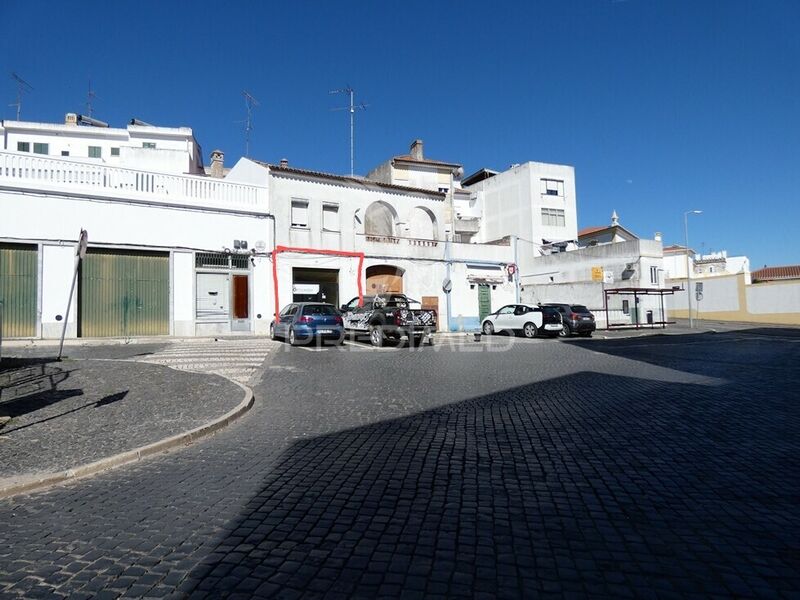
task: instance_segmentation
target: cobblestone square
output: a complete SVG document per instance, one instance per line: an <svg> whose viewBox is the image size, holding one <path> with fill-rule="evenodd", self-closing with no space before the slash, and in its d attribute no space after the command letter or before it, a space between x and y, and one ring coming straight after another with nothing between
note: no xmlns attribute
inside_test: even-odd
<svg viewBox="0 0 800 600"><path fill-rule="evenodd" d="M226 429L187 448L44 492L0 500L0 596L349 598L354 597L484 598L553 597L795 597L800 589L800 455L798 399L800 340L796 330L754 329L722 333L581 340L484 340L479 351L466 351L458 344L374 352L332 347L309 353L276 345L253 378L256 403L252 410Z"/></svg>

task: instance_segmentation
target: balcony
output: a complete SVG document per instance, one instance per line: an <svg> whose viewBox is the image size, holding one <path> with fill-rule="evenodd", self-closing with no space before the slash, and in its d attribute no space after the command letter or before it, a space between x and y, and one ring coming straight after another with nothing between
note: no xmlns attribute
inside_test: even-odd
<svg viewBox="0 0 800 600"><path fill-rule="evenodd" d="M183 206L267 212L267 189L263 187L234 183L208 177L188 175L173 175L128 169L67 159L54 158L23 153L0 152L0 187L11 188L49 193L72 194L123 200L130 200Z"/></svg>
<svg viewBox="0 0 800 600"><path fill-rule="evenodd" d="M395 256L399 258L423 258L444 260L445 250L445 241L437 240L401 237L357 234L356 239L357 249L362 250L369 255L378 255ZM489 262L506 263L513 262L513 251L510 245L460 243L454 242L450 246L450 255L453 260L467 262L471 260Z"/></svg>

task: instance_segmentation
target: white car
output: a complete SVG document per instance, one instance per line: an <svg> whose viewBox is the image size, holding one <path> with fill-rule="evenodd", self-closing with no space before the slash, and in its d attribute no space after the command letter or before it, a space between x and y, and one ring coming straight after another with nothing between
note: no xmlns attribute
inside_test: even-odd
<svg viewBox="0 0 800 600"><path fill-rule="evenodd" d="M491 335L499 331L522 332L525 337L532 338L542 334L558 336L562 329L562 319L560 313L555 309L548 307L531 306L523 304L512 304L503 307L486 317L482 323L482 332L486 335Z"/></svg>

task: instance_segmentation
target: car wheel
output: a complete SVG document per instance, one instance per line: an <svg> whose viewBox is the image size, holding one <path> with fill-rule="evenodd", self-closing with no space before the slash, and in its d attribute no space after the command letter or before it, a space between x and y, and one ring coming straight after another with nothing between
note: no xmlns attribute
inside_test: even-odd
<svg viewBox="0 0 800 600"><path fill-rule="evenodd" d="M526 323L523 328L523 333L526 338L533 338L537 336L538 331L536 325L533 323Z"/></svg>
<svg viewBox="0 0 800 600"><path fill-rule="evenodd" d="M270 333L269 331L270 339L272 340L276 340L275 329L275 328L274 324L271 324L270 327Z"/></svg>
<svg viewBox="0 0 800 600"><path fill-rule="evenodd" d="M493 335L494 333L494 329L493 324L489 321L485 321L482 328L484 334L487 335Z"/></svg>
<svg viewBox="0 0 800 600"><path fill-rule="evenodd" d="M558 334L562 337L569 337L571 334L571 330L568 324L567 323L563 323L563 325L562 330Z"/></svg>
<svg viewBox="0 0 800 600"><path fill-rule="evenodd" d="M382 328L379 326L370 326L369 332L371 344L375 347L382 347L385 341L385 337Z"/></svg>
<svg viewBox="0 0 800 600"><path fill-rule="evenodd" d="M295 332L293 328L290 328L288 334L288 340L289 344L293 346L298 344L296 343L298 343Z"/></svg>

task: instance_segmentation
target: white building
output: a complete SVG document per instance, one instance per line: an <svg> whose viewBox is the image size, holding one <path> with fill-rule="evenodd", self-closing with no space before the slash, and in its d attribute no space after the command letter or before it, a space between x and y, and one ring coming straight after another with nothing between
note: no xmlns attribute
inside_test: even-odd
<svg viewBox="0 0 800 600"><path fill-rule="evenodd" d="M32 123L6 122L0 124L4 142L0 157L0 300L3 304L3 336L58 338L66 317L68 337L160 335L192 336L235 332L266 334L275 309L293 300L322 299L340 304L361 293L401 290L440 312L440 329L477 329L481 313L515 300L515 287L505 268L514 260L511 246L449 243L447 237L452 228L452 190L431 189L432 181L417 179L413 167L408 178L425 188L322 173L242 159L229 171L223 169L221 151L212 153L211 177L205 175L198 145L190 129L131 125L125 129ZM73 276L75 247L81 228L88 231L89 249L78 276L77 294L67 315L67 301Z"/></svg>
<svg viewBox="0 0 800 600"><path fill-rule="evenodd" d="M0 126L4 142L0 157L0 299L3 303L4 336L58 338L66 317L68 336L197 335L235 331L263 333L268 330L270 307L268 292L271 275L267 257L224 250L235 246L235 240L261 240L264 248L272 243L267 187L228 182L203 175L199 147L189 128L167 128L133 125L125 129L5 121ZM81 229L88 230L89 250L78 277L77 294L67 315L67 302L73 275L75 247Z"/></svg>
<svg viewBox="0 0 800 600"><path fill-rule="evenodd" d="M692 271L692 278L700 278L743 273L749 281L750 267L750 262L747 256L729 256L726 250L698 256L692 249L687 250L685 246L674 244L664 248L664 268L668 278L681 279L687 278L687 253L688 255L688 263Z"/></svg>
<svg viewBox="0 0 800 600"><path fill-rule="evenodd" d="M276 222L278 302L281 306L290 301L319 300L341 304L357 296L359 279L365 295L386 292L401 292L421 301L423 307L437 309L441 329L464 330L479 328L481 315L490 306L498 307L515 300L515 285L505 269L514 260L510 245L484 245L453 243L447 240L452 227L451 195L447 191L431 189L436 177L427 182L416 173L411 163L405 176L428 187L413 187L376 179L336 175L296 168L284 161L277 166L243 159L228 173L227 180L269 185L270 204ZM451 171L455 165L436 161L436 165ZM389 174L395 168L390 161L382 167ZM426 172L432 167L426 161L419 169Z"/></svg>

